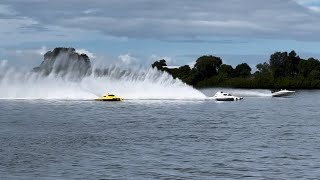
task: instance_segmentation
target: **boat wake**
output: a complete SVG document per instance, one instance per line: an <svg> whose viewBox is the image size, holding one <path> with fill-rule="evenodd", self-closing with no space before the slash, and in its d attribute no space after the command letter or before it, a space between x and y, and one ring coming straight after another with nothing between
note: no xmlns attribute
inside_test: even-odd
<svg viewBox="0 0 320 180"><path fill-rule="evenodd" d="M207 89L202 89L201 91L205 94L210 97L212 97L214 94L215 93L220 91L229 93L236 96L245 97L271 97L271 93L269 90L257 89L241 89L223 88L211 88Z"/></svg>
<svg viewBox="0 0 320 180"><path fill-rule="evenodd" d="M206 96L201 92L177 79L173 79L169 74L152 69L127 69L114 66L106 68L108 71L102 76L98 76L94 73L79 79L73 78L72 74L65 74L62 76L53 72L45 77L39 73L33 72L26 72L11 66L7 62L3 61L0 64L0 99L48 99L71 100L87 100L94 99L107 92L113 93L126 99L206 99ZM91 70L95 71L94 66Z"/></svg>
<svg viewBox="0 0 320 180"><path fill-rule="evenodd" d="M234 89L234 90L230 92L236 94L237 94L237 95L245 97L271 97L271 93L270 90L253 89L252 90L246 89Z"/></svg>

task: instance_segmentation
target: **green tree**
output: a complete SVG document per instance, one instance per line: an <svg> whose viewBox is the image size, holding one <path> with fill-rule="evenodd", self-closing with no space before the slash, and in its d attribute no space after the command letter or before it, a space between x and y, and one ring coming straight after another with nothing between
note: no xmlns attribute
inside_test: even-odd
<svg viewBox="0 0 320 180"><path fill-rule="evenodd" d="M208 78L212 76L217 74L218 70L218 69L222 63L222 61L220 57L216 57L211 55L205 55L207 56L202 56L197 59L193 69L195 69L196 72L194 73L197 79L198 80L200 81L206 78Z"/></svg>
<svg viewBox="0 0 320 180"><path fill-rule="evenodd" d="M189 84L190 84L190 80L188 80L191 75L191 69L189 65L183 65L185 66L181 66L178 68L171 69L167 68L164 68L164 70L168 72L170 74L175 78L178 78L184 82L188 83Z"/></svg>
<svg viewBox="0 0 320 180"><path fill-rule="evenodd" d="M164 59L160 59L162 60L157 61L152 64L152 68L156 68L155 67L159 70L160 70L164 71L164 67L162 66L167 66L166 61Z"/></svg>
<svg viewBox="0 0 320 180"><path fill-rule="evenodd" d="M295 51L291 51L289 54L286 52L276 52L270 56L269 65L270 63L270 68L275 78L282 77L295 77L299 72L298 66L301 59L300 58L296 53Z"/></svg>
<svg viewBox="0 0 320 180"><path fill-rule="evenodd" d="M269 64L265 62L265 63L262 64L262 63L257 64L256 67L259 72L259 73L266 74L264 73L269 73L270 71L270 65Z"/></svg>
<svg viewBox="0 0 320 180"><path fill-rule="evenodd" d="M237 65L234 71L235 72L235 76L238 77L244 77L242 78L249 77L251 74L251 70L250 66L246 63L242 63L242 64Z"/></svg>
<svg viewBox="0 0 320 180"><path fill-rule="evenodd" d="M298 57L295 51L291 51L285 61L285 74L286 76L295 77L299 72L298 67L300 60L301 60L299 56Z"/></svg>
<svg viewBox="0 0 320 180"><path fill-rule="evenodd" d="M261 88L271 88L273 79L272 78L271 72L269 64L265 62L264 64L260 63L256 65L257 70L254 75L254 86L259 86Z"/></svg>
<svg viewBox="0 0 320 180"><path fill-rule="evenodd" d="M303 76L304 77L308 77L311 72L311 71L316 70L320 70L320 61L316 59L312 58L307 59L309 60L301 60L298 65L298 68L299 74Z"/></svg>
<svg viewBox="0 0 320 180"><path fill-rule="evenodd" d="M270 68L272 72L274 77L277 78L283 76L283 77L285 76L285 72L284 68L285 66L285 62L288 56L288 53L286 52L276 52L270 56L269 65L270 63Z"/></svg>
<svg viewBox="0 0 320 180"><path fill-rule="evenodd" d="M318 70L312 70L310 73L309 78L312 80L320 80L320 71Z"/></svg>
<svg viewBox="0 0 320 180"><path fill-rule="evenodd" d="M178 70L181 78L182 77L184 79L191 75L191 69L189 65L185 65L178 68Z"/></svg>
<svg viewBox="0 0 320 180"><path fill-rule="evenodd" d="M301 59L294 50L289 53L285 52L276 52L270 55L269 63L265 62L256 65L257 70L252 76L250 67L248 64L244 63L238 65L234 68L230 65L222 64L222 60L218 57L212 56L202 56L198 58L195 65L192 69L187 65L182 66L178 68L167 68L165 60L159 60L152 64L152 67L155 67L159 70L166 71L174 77L180 79L188 84L199 87L209 87L215 86L226 87L249 88L320 88L320 61L311 57L307 60Z"/></svg>
<svg viewBox="0 0 320 180"><path fill-rule="evenodd" d="M234 74L234 68L230 65L222 64L219 68L219 74L223 74L229 76L227 77L232 77Z"/></svg>

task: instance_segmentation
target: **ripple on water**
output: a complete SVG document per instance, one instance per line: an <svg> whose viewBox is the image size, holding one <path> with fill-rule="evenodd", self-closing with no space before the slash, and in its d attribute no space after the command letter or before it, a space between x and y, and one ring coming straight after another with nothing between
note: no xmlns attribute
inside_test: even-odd
<svg viewBox="0 0 320 180"><path fill-rule="evenodd" d="M320 102L314 101L315 97L319 97L318 91L307 91L298 93L294 98L282 99L249 97L240 102L217 103L208 100L200 101L176 101L172 100L158 101L138 101L132 100L121 103L101 103L89 101L9 101L0 100L0 173L3 179L157 179L309 179L318 179L320 166L319 111L316 111Z"/></svg>

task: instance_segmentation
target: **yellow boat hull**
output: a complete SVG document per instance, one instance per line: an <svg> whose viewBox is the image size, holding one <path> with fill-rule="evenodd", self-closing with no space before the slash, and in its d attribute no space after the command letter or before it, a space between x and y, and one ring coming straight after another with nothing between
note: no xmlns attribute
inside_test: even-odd
<svg viewBox="0 0 320 180"><path fill-rule="evenodd" d="M104 98L100 98L98 99L94 99L97 101L121 101L124 99L120 98L116 98L110 99Z"/></svg>
<svg viewBox="0 0 320 180"><path fill-rule="evenodd" d="M122 101L123 99L123 98L115 96L115 95L107 93L108 94L105 94L97 99L94 100L98 101Z"/></svg>

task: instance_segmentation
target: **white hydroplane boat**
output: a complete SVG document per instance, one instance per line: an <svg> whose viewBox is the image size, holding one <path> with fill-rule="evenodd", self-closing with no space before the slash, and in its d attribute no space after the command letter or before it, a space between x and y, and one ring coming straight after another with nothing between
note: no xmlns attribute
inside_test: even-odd
<svg viewBox="0 0 320 180"><path fill-rule="evenodd" d="M279 91L272 91L272 97L280 97L289 96L293 94L294 92L295 94L295 91L291 91L286 89L282 89Z"/></svg>
<svg viewBox="0 0 320 180"><path fill-rule="evenodd" d="M237 101L242 99L244 98L240 97L234 96L228 93L225 93L221 91L219 92L218 92L213 96L213 100L214 99L218 101Z"/></svg>

